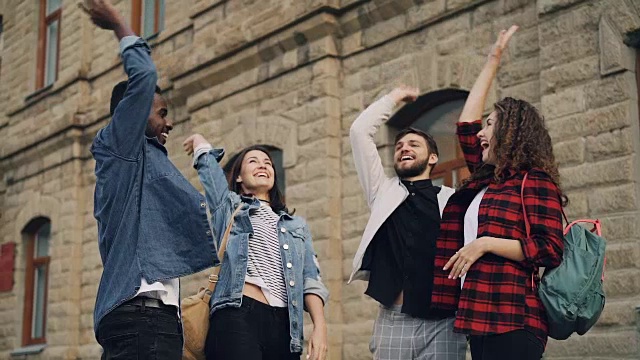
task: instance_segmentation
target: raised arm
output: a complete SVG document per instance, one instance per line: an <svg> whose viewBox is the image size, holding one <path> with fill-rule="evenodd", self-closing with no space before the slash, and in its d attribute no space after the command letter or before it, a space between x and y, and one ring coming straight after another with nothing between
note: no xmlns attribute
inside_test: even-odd
<svg viewBox="0 0 640 360"><path fill-rule="evenodd" d="M482 157L482 150L479 140L476 135L482 129L482 123L481 121L487 97L498 69L503 52L507 45L509 40L518 28L517 26L513 26L508 30L502 30L493 46L486 63L480 73L473 86L465 103L457 125L457 136L466 162L470 172L473 173L481 165Z"/></svg>
<svg viewBox="0 0 640 360"><path fill-rule="evenodd" d="M123 63L128 79L127 88L122 99L114 111L111 122L98 134L98 140L117 155L126 159L136 159L141 151L144 140L145 131L153 102L157 79L156 69L150 55L150 49L144 41L136 36L124 19L110 2L105 0L97 0L92 2L92 7L85 10L97 26L104 29L112 30L120 42L120 50Z"/></svg>
<svg viewBox="0 0 640 360"><path fill-rule="evenodd" d="M232 197L237 195L229 190L227 179L219 163L224 154L224 150L220 149L213 149L211 145L199 134L194 134L187 138L183 143L184 149L188 155L193 154L194 162L194 166L197 170L200 181L205 191L205 195L212 218L212 227L215 232L217 242L221 240L221 235L224 231L234 210L232 207L233 201Z"/></svg>
<svg viewBox="0 0 640 360"><path fill-rule="evenodd" d="M386 177L378 151L374 141L374 137L381 125L388 120L394 107L402 101L414 101L418 95L418 89L403 86L395 89L388 94L372 104L359 115L350 128L350 140L357 174L361 185L365 193L369 207L371 207L376 197L379 187Z"/></svg>
<svg viewBox="0 0 640 360"><path fill-rule="evenodd" d="M481 119L482 117L487 96L498 69L503 52L512 36L518 28L515 24L508 30L502 30L493 46L486 63L474 84L465 103L464 107L459 119L460 122L472 122Z"/></svg>

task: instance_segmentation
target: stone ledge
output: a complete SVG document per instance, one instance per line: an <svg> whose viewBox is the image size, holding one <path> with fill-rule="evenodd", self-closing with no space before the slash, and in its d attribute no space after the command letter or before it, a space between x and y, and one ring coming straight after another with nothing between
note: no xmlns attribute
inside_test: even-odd
<svg viewBox="0 0 640 360"><path fill-rule="evenodd" d="M43 351L47 346L46 344L39 344L37 345L32 345L24 347L19 348L12 351L10 354L13 357L17 357L24 356L25 358L29 355L37 354Z"/></svg>
<svg viewBox="0 0 640 360"><path fill-rule="evenodd" d="M617 72L626 70L635 71L634 54L631 48L625 46L621 40L623 37L615 28L615 27L607 17L602 17L599 25L600 63L600 72L603 77ZM640 44L640 31L638 31L637 40L639 46Z"/></svg>

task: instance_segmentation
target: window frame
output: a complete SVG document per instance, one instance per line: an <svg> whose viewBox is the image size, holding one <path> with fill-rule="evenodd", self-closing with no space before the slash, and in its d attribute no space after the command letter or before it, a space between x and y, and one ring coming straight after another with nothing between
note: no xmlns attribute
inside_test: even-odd
<svg viewBox="0 0 640 360"><path fill-rule="evenodd" d="M60 37L62 29L61 23L62 13L62 2L60 3L60 7L48 15L46 14L47 10L47 4L48 0L40 0L39 24L38 39L38 50L36 76L36 87L38 90L51 85L58 80L60 52ZM47 68L46 59L47 55L46 50L48 46L47 37L48 26L56 21L58 21L58 27L56 43L55 76L53 83L45 85L46 68Z"/></svg>
<svg viewBox="0 0 640 360"><path fill-rule="evenodd" d="M50 225L49 219L45 218L39 218L31 221L27 226L23 232L26 242L25 261L26 259L25 274L25 291L23 315L22 338L22 346L42 344L46 344L47 305L48 299L49 271L50 257L49 255L36 258L35 253L36 236L43 226ZM45 283L43 301L43 335L39 338L32 338L34 313L35 291L35 270L43 265L45 269Z"/></svg>
<svg viewBox="0 0 640 360"><path fill-rule="evenodd" d="M145 35L143 32L144 21L143 16L144 0L132 0L131 3L132 6L131 11L132 18L131 23L132 30L141 37L148 39L152 38L156 36L163 30L164 26L161 27L160 24L161 0L154 0L154 26L153 33Z"/></svg>

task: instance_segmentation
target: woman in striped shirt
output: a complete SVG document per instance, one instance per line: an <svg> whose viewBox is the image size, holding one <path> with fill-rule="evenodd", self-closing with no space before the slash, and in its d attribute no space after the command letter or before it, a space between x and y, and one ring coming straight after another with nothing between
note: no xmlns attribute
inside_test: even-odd
<svg viewBox="0 0 640 360"><path fill-rule="evenodd" d="M317 259L311 243L312 239L305 221L288 210L277 184L277 176L271 156L266 148L259 146L248 147L238 154L227 179L218 163L224 152L220 149L215 149L199 134L188 137L184 144L186 152L194 154L194 163L205 191L212 218L212 225L218 244L229 223L233 222L222 264L219 281L211 299L210 327L205 347L206 359L240 359L244 360L281 359L299 359L302 351L303 309L308 311L314 324L307 351L309 359L325 359L327 350L327 332L323 309L328 297L328 291L321 281Z"/></svg>

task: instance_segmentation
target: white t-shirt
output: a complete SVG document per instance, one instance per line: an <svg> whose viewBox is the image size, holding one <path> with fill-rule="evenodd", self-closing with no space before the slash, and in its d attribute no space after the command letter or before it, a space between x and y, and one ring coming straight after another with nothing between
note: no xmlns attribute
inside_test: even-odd
<svg viewBox="0 0 640 360"><path fill-rule="evenodd" d="M166 305L172 305L179 309L179 279L177 278L160 281L149 284L143 276L141 279L141 285L135 297L142 296L161 300Z"/></svg>
<svg viewBox="0 0 640 360"><path fill-rule="evenodd" d="M482 199L488 188L489 187L485 187L475 196L467 210L465 214L464 221L464 245L466 246L477 238L478 234L478 219L479 207ZM463 285L467 274L461 277L461 288Z"/></svg>

